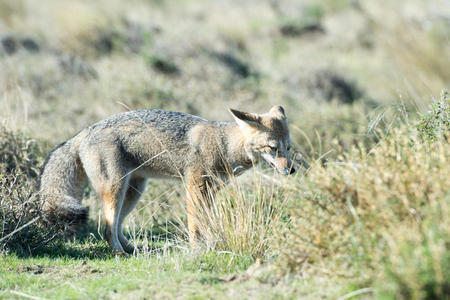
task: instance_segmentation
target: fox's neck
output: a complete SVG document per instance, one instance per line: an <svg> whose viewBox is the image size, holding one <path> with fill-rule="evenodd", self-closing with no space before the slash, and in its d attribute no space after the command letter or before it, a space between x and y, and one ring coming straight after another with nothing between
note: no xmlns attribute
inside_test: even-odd
<svg viewBox="0 0 450 300"><path fill-rule="evenodd" d="M245 170L252 166L252 163L245 150L244 146L245 138L242 132L237 124L232 124L224 128L224 134L226 138L226 144L224 148L227 149L227 159L232 168L237 168L241 167Z"/></svg>

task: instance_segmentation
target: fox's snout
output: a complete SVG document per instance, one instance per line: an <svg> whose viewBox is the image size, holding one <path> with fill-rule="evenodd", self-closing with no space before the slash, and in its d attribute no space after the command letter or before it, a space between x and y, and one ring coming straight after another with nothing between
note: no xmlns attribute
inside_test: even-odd
<svg viewBox="0 0 450 300"><path fill-rule="evenodd" d="M293 174L295 173L295 169L292 162L289 158L281 157L282 158L275 159L275 163L274 167L276 168L278 172L284 175L288 175Z"/></svg>
<svg viewBox="0 0 450 300"><path fill-rule="evenodd" d="M263 155L263 158L275 169L281 174L283 175L287 175L294 174L296 170L295 169L292 162L289 158L283 157L278 157L274 158L268 155Z"/></svg>

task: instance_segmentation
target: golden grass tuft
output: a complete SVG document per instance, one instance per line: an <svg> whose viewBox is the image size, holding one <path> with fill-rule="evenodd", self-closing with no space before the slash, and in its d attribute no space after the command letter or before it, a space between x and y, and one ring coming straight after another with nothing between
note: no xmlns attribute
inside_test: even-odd
<svg viewBox="0 0 450 300"><path fill-rule="evenodd" d="M239 255L246 256L250 256L256 259L266 259L273 254L273 247L272 238L277 229L281 225L280 221L284 213L284 205L287 201L288 195L287 191L280 190L279 187L272 184L263 184L262 179L255 172L253 181L250 186L247 186L233 182L217 194L209 209L198 207L198 219L199 229L203 236L202 242L206 249L212 249L218 251L227 251Z"/></svg>

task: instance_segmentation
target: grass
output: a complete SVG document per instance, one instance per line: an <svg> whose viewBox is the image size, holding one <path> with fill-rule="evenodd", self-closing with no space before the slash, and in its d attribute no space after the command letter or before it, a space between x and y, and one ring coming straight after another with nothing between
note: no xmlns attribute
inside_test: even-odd
<svg viewBox="0 0 450 300"><path fill-rule="evenodd" d="M105 261L91 260L87 262L64 259L46 258L32 259L24 263L14 258L9 258L0 263L10 270L2 273L2 278L0 298L4 299L13 298L18 298L19 295L38 296L42 298L63 298L67 299L88 298L114 298L165 299L174 297L186 299L225 299L229 297L256 298L265 296L272 298L292 298L295 293L295 289L282 289L269 283L254 280L241 282L229 282L225 273L218 271L202 271L201 273L184 268L180 270L154 260L126 260L122 259ZM296 282L300 288L307 285L303 282Z"/></svg>
<svg viewBox="0 0 450 300"><path fill-rule="evenodd" d="M66 243L65 247L61 250L24 259L16 256L1 256L0 261L0 299L11 299L33 297L51 299L108 298L165 299L169 298L198 299L255 298L267 297L272 298L291 299L303 295L307 297L342 296L347 290L337 285L338 281L324 277L273 279L271 273L257 266L249 267L252 261L247 257L241 257L225 253L210 252L200 255L194 255L184 250L174 250L170 253L141 257L115 257L109 253L106 242L87 241L82 243ZM98 253L104 253L98 258ZM322 288L316 289L319 284Z"/></svg>
<svg viewBox="0 0 450 300"><path fill-rule="evenodd" d="M19 41L15 51L0 45L0 299L31 298L165 298L212 299L307 298L428 299L445 298L449 293L449 167L449 129L448 92L438 93L450 83L449 30L444 9L444 0L378 1L321 0L252 2L220 1L105 1L46 1L45 5L23 0L12 1L0 0L0 26L6 41ZM25 225L40 216L40 205L34 191L39 168L49 150L85 127L112 114L131 109L161 108L195 114L211 120L231 120L227 107L258 113L277 103L285 108L297 163L306 162L298 174L283 179L265 165L243 175L219 193L212 211L201 217L208 240L201 251L191 251L186 239L185 187L164 181L150 181L144 197L125 224L125 231L134 244L144 246L132 257L115 257L102 237L104 216L96 195L87 187L84 202L90 209L89 225L77 235L65 236L39 222ZM19 42L28 39L39 49L31 51Z"/></svg>
<svg viewBox="0 0 450 300"><path fill-rule="evenodd" d="M17 297L14 291L19 291L25 294L47 298L118 298L122 295L139 298L145 297L158 298L163 298L169 295L182 295L187 298L194 297L213 297L217 290L224 289L225 280L220 278L233 271L243 268L238 258L231 259L224 254L225 258L204 256L199 258L188 258L186 254L175 253L165 257L131 258L115 258L111 255L99 259L85 258L73 258L69 256L53 257L46 256L24 260L17 257L3 257L0 263L1 275L0 298ZM97 250L108 251L107 246L104 242ZM212 287L212 289L204 289L204 285ZM97 245L89 244L84 247L92 247ZM209 266L213 260L214 268Z"/></svg>
<svg viewBox="0 0 450 300"><path fill-rule="evenodd" d="M441 100L413 127L405 124L383 136L376 146L368 150L362 145L322 165L318 160L310 169L307 176L280 180L265 176L245 185L233 183L219 194L210 211L200 216L208 241L202 251L192 252L185 239L177 233L178 228L165 225L161 228L143 223L137 229L133 219L128 229L134 243L144 243L144 247L132 257L114 256L100 235L95 233L97 225L93 220L85 233L29 252L20 252L7 245L11 250L1 256L2 298L24 295L51 298L82 298L151 297L222 298L238 295L242 297L279 296L290 298L302 294L308 297L320 297L321 292L307 287L318 282L335 288L325 290L326 297L367 293L376 297L409 299L440 298L448 293L449 224L447 218L449 208L448 173L446 162L450 150L447 135L442 133L448 111L447 93L443 91ZM33 240L33 232L40 227L27 229L17 234L26 243ZM136 218L145 213L145 206L138 211ZM3 191L3 199L13 199Z"/></svg>
<svg viewBox="0 0 450 300"><path fill-rule="evenodd" d="M415 127L404 125L381 138L378 144L369 150L360 145L324 165L315 164L304 181L291 189L301 192L288 207L290 222L280 240L280 267L288 272L318 272L351 278L357 286L364 287L379 282L379 296L406 299L441 298L448 294L449 232L446 217L448 210L450 191L448 187L449 169L447 165L450 150L446 126L449 117L443 117L449 112L447 92L443 91L441 99L434 104L431 111L423 116Z"/></svg>
<svg viewBox="0 0 450 300"><path fill-rule="evenodd" d="M272 237L277 230L284 213L284 204L289 201L284 192L278 190L279 186L272 185L262 182L261 177L251 183L252 187L246 188L233 181L230 186L224 189L216 196L216 200L210 210L204 210L200 207L197 209L204 212L198 217L199 221L199 230L204 233L205 237L204 243L206 248L214 249L216 251L230 251L236 255L244 256L248 256L253 259L266 260L271 256L272 251ZM257 179L257 173L253 174Z"/></svg>
<svg viewBox="0 0 450 300"><path fill-rule="evenodd" d="M148 256L128 257L116 257L110 253L107 244L103 241L86 240L82 242L67 242L63 248L46 253L41 253L26 259L14 255L0 257L0 299L16 298L21 294L37 297L74 299L79 298L145 298L160 299L170 297L179 297L189 299L200 299L207 298L224 299L228 297L258 297L264 295L274 297L285 294L284 288L273 288L273 284L263 278L246 278L243 273L253 262L252 257L236 255L228 252L209 252L194 255L189 251L175 248L166 253L158 253Z"/></svg>

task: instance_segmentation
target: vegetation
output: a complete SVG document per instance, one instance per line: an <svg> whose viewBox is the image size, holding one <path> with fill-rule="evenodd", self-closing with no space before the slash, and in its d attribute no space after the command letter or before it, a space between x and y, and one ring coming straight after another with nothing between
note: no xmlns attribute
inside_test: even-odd
<svg viewBox="0 0 450 300"><path fill-rule="evenodd" d="M37 183L39 171L37 166L41 163L42 153L36 141L27 138L20 134L16 134L8 130L4 127L1 127L0 132L0 184L1 188L0 195L0 252L6 251L6 253L15 252L21 255L30 254L38 248L53 242L59 234L56 230L49 228L42 222L42 218L40 210L41 205L35 189Z"/></svg>
<svg viewBox="0 0 450 300"><path fill-rule="evenodd" d="M67 1L49 0L45 2L0 0L0 159L0 298L215 298L316 298L445 299L450 293L450 167L450 100L448 92L450 81L450 29L444 8L446 1L372 1L324 0L247 2L219 1ZM68 235L45 224L40 211L41 204L35 189L40 168L48 151L86 126L115 113L132 109L162 108L196 114L209 119L230 120L226 107L262 112L275 103L283 105L288 116L295 160L301 168L295 176L282 177L264 164L234 180L218 194L212 210L201 217L207 237L202 251L191 251L187 241L183 186L163 181L151 181L144 197L125 225L126 234L139 250L131 257L115 257L103 239L103 216L97 196L87 187L84 202L91 209L88 225L76 235Z"/></svg>
<svg viewBox="0 0 450 300"><path fill-rule="evenodd" d="M449 179L450 172L446 163L450 154L449 140L441 140L430 143L422 141L410 127L395 130L372 149L356 148L324 166L314 165L301 186L292 187L302 192L292 203L289 211L291 223L280 242L280 265L289 272L309 272L329 274L358 278L355 283L364 287L378 281L381 295L404 299L435 299L442 298L449 293L449 253L448 244L450 233L447 218L450 201ZM432 136L440 130L437 126Z"/></svg>

